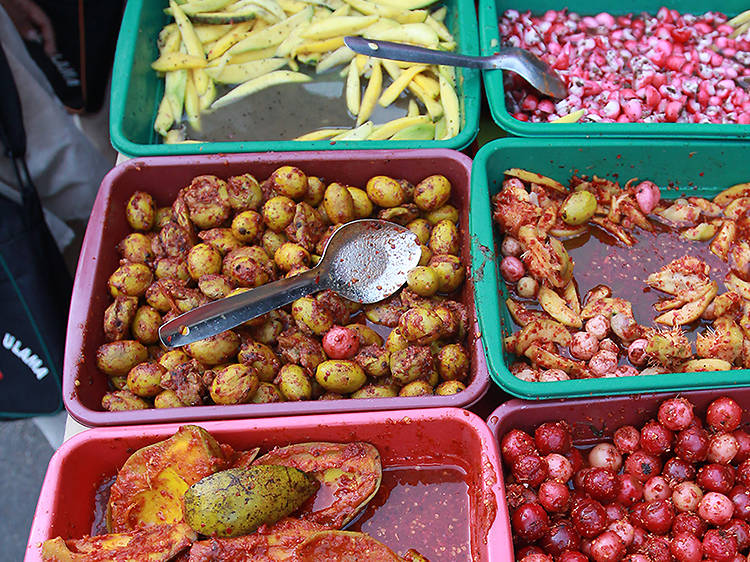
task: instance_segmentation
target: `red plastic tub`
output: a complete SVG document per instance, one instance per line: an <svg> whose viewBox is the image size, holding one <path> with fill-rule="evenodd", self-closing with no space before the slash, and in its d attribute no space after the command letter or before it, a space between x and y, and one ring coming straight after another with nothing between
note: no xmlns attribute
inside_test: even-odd
<svg viewBox="0 0 750 562"><path fill-rule="evenodd" d="M533 435L536 427L545 422L564 420L571 426L575 445L580 447L611 440L615 430L623 425L634 425L639 428L650 419L656 419L659 404L665 399L676 396L675 392L645 395L620 396L609 398L559 400L540 402L529 402L517 399L510 400L496 408L488 418L488 425L497 443L510 429L518 429L526 431ZM715 399L723 395L730 396L743 407L743 425L750 423L750 388L736 389L694 391L678 393L695 404L695 413L703 417L709 404ZM510 520L506 519L502 524L509 537L511 532ZM509 555L507 560L513 560L513 556Z"/></svg>
<svg viewBox="0 0 750 562"><path fill-rule="evenodd" d="M368 441L379 449L383 467L383 481L380 490L356 525L400 553L413 547L433 561L507 561L506 509L499 480L500 463L498 449L490 432L482 419L468 411L454 408L433 409L210 422L199 423L221 443L228 443L237 450L259 446L265 451L272 447L307 441ZM171 436L179 428L178 423L87 430L70 439L52 457L42 487L27 546L26 560L39 560L40 542L55 537L72 538L91 533L94 517L97 488L114 474L134 450Z"/></svg>
<svg viewBox="0 0 750 562"><path fill-rule="evenodd" d="M434 407L467 407L480 399L489 386L489 377L478 333L471 278L464 283L460 299L469 309L471 327L468 345L472 358L472 372L467 388L457 395L343 400L212 406L109 412L101 408L101 399L107 390L107 377L95 367L95 351L104 341L102 326L103 313L110 301L107 286L107 279L117 267L120 257L114 246L130 231L124 212L125 204L136 190L152 193L158 205L171 205L178 191L199 174L212 174L223 178L249 172L259 178L265 178L276 168L285 164L295 165L307 173L362 187L371 176L385 174L417 182L431 174L444 174L453 184L452 203L459 209L462 238L461 254L465 264L470 266L469 217L469 201L471 160L461 153L450 150L403 150L399 151L342 151L158 157L131 160L115 168L104 178L90 217L77 270L68 325L63 376L63 399L68 412L83 425L92 426L327 413L336 412Z"/></svg>

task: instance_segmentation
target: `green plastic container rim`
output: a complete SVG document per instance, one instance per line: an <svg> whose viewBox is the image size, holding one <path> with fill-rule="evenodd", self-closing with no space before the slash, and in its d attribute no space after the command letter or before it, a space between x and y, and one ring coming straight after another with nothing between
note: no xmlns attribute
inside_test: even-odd
<svg viewBox="0 0 750 562"><path fill-rule="evenodd" d="M125 135L123 128L127 97L132 78L131 74L139 33L139 18L146 0L129 0L126 6L118 39L112 77L110 113L110 136L113 147L119 152L128 156L155 156L191 154L325 150L368 150L385 149L392 150L407 149L444 148L460 150L467 147L474 139L478 133L481 102L481 77L478 70L464 68L458 69L457 80L461 86L458 93L462 111L463 123L458 135L450 139L435 141L343 141L333 142L329 140L313 141L231 141L177 144L165 144L154 142L147 144L134 142ZM457 12L457 25L458 49L462 54L479 55L479 42L476 13L473 0L454 0L454 8ZM150 120L151 129L157 108L155 104ZM148 39L155 41L155 37Z"/></svg>
<svg viewBox="0 0 750 562"><path fill-rule="evenodd" d="M499 292L505 288L498 275L497 253L489 191L488 162L497 152L507 148L521 148L553 154L556 148L571 148L571 139L539 139L505 138L489 142L478 151L472 166L470 224L472 268L471 273L474 283L475 301L482 340L491 378L500 387L516 397L533 400L601 395L613 395L730 387L750 384L750 370L744 369L711 372L685 373L609 378L598 378L553 382L531 382L518 379L509 370L503 344L503 326L513 326L506 307L500 301ZM721 144L714 141L697 141L693 142L643 139L630 140L616 139L597 139L589 141L590 146L619 148L641 146L652 148L719 148ZM685 380L686 376L691 376L690 382ZM743 375L747 380L740 380Z"/></svg>
<svg viewBox="0 0 750 562"><path fill-rule="evenodd" d="M750 125L733 124L651 123L533 123L517 120L507 111L502 70L487 70L482 73L491 115L495 122L504 130L514 135L526 137L541 135L547 137L553 136L578 137L635 137L745 139L750 137ZM701 13L720 10L731 17L745 10L747 6L736 0L729 0L718 6L714 3L691 0L651 2L644 0L636 0L616 5L582 4L570 6L571 10L582 14L597 13L603 9L615 14L637 13L644 10L654 14L662 6L685 12ZM478 0L481 54L485 56L493 55L500 44L498 6L498 0ZM508 6L523 12L528 10L538 13L551 9L561 9L565 5L541 0L531 0L526 2ZM592 11L585 11L588 6Z"/></svg>

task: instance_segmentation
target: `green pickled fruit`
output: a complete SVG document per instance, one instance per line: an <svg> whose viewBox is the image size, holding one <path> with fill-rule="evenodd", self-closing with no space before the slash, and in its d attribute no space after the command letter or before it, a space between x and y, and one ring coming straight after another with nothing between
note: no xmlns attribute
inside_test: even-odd
<svg viewBox="0 0 750 562"><path fill-rule="evenodd" d="M580 225L586 223L590 218L594 216L597 206L597 202L595 196L591 193L587 191L579 191L571 194L564 202L561 208L560 216L565 223L571 225Z"/></svg>
<svg viewBox="0 0 750 562"><path fill-rule="evenodd" d="M313 477L295 468L276 465L263 465L246 468L234 468L214 473L193 484L184 494L184 507L185 521L198 533L208 536L233 537L252 533L263 524L271 525L295 511L317 491L319 484Z"/></svg>

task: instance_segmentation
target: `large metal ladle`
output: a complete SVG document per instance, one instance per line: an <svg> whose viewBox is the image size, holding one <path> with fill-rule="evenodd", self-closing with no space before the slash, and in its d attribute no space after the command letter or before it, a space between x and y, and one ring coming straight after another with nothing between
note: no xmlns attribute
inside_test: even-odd
<svg viewBox="0 0 750 562"><path fill-rule="evenodd" d="M278 280L226 298L211 302L187 312L167 322L160 327L159 334L162 343L169 348L179 347L223 332L314 292L330 289L347 299L364 304L374 303L390 296L404 284L408 272L419 264L421 249L416 236L407 228L391 222L375 219L364 219L346 223L332 235L317 266L300 274Z"/></svg>
<svg viewBox="0 0 750 562"><path fill-rule="evenodd" d="M567 97L567 87L558 74L541 59L528 51L514 47L498 47L497 52L490 56L473 56L386 41L368 39L356 36L346 36L343 41L352 50L357 53L379 58L420 63L457 66L484 69L503 69L515 72L541 93L559 99Z"/></svg>

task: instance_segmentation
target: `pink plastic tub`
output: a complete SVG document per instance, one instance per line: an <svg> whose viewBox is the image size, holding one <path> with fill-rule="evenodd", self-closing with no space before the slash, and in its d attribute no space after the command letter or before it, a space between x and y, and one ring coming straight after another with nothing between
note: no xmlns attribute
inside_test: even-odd
<svg viewBox="0 0 750 562"><path fill-rule="evenodd" d="M510 429L518 429L526 431L533 435L537 426L545 422L564 420L572 427L575 446L584 446L611 440L615 430L623 425L634 425L639 428L650 419L656 418L659 404L664 400L678 395L672 392L646 395L620 396L609 398L559 400L540 402L531 402L515 399L508 401L496 408L488 418L488 425L497 443ZM750 388L717 390L693 391L678 393L694 403L696 413L703 417L709 404L715 399L723 395L730 396L744 408L743 425L750 423ZM511 533L510 520L506 519L502 524L508 537ZM509 554L506 560L513 560L513 555ZM508 547L512 550L512 546L509 542Z"/></svg>
<svg viewBox="0 0 750 562"><path fill-rule="evenodd" d="M422 397L295 402L255 405L210 406L113 412L103 411L101 400L107 389L107 377L95 367L95 351L104 341L102 326L103 313L110 301L106 282L119 263L119 255L114 246L130 231L123 211L129 198L136 190L151 192L158 205L171 205L178 191L199 174L213 174L223 178L247 172L264 179L276 168L285 164L296 165L309 174L362 187L372 175L385 174L416 182L431 174L443 174L451 181L453 188L452 202L461 212L462 258L470 266L469 221L469 201L471 160L461 153L450 150L403 150L399 151L345 151L158 157L131 160L113 169L104 179L91 214L77 270L68 325L63 376L63 399L68 412L83 425L92 426L327 413L336 412L434 407L467 407L480 399L489 386L489 377L478 334L471 279L467 277L460 298L468 307L472 327L469 344L472 356L472 371L467 389L456 395Z"/></svg>
<svg viewBox="0 0 750 562"><path fill-rule="evenodd" d="M272 447L307 441L368 441L377 447L381 455L384 475L380 490L356 525L400 553L414 547L434 562L442 560L456 562L465 560L502 562L507 560L506 509L499 480L500 462L494 439L482 419L468 411L454 408L432 409L209 422L199 423L221 443L227 443L238 450L259 446L263 452ZM39 560L40 542L55 537L72 538L91 533L98 487L113 476L134 450L171 436L179 428L178 423L88 430L70 439L52 457L42 487L27 546L26 560ZM441 472L452 476L439 477Z"/></svg>

